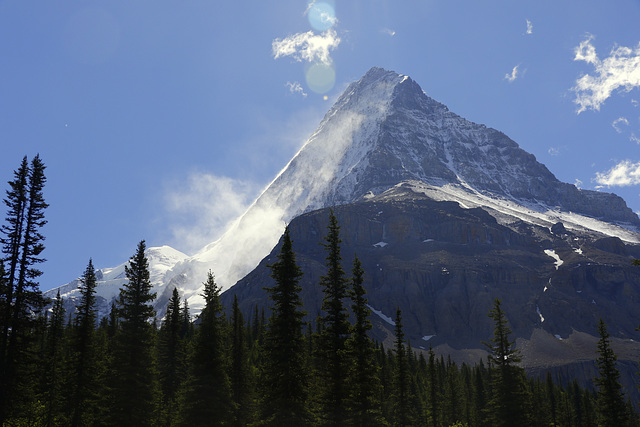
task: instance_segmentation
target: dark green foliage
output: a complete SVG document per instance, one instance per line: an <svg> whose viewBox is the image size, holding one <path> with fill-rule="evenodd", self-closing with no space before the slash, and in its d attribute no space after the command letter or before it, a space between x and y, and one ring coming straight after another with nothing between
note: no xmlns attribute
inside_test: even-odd
<svg viewBox="0 0 640 427"><path fill-rule="evenodd" d="M519 351L515 348L515 344L510 338L511 332L505 314L502 310L500 300L496 299L493 306L488 315L494 322L494 333L490 343L485 343L490 353L489 360L491 375L491 386L493 395L489 402L488 416L493 425L506 426L521 426L530 425L528 401L524 369L516 365L521 361Z"/></svg>
<svg viewBox="0 0 640 427"><path fill-rule="evenodd" d="M410 389L409 364L405 348L405 344L401 313L400 307L396 311L395 326L395 350L396 370L394 380L394 392L393 396L394 406L394 420L393 425L400 426L407 426L412 425L413 418L412 413L412 408L410 404Z"/></svg>
<svg viewBox="0 0 640 427"><path fill-rule="evenodd" d="M276 282L274 286L266 289L273 304L264 344L264 360L260 376L262 398L261 402L260 417L264 425L283 426L301 426L310 424L311 419L308 407L308 373L306 369L305 344L303 333L303 319L305 312L301 309L302 305L299 282L302 272L296 263L288 228L284 232L282 247L277 262L270 266L272 272L271 276Z"/></svg>
<svg viewBox="0 0 640 427"><path fill-rule="evenodd" d="M44 424L48 426L55 425L60 425L65 423L62 413L62 407L64 395L63 385L64 374L64 327L65 311L63 307L63 301L58 290L51 313L51 319L48 323L45 336L45 346L43 354L43 365L42 378L44 381L43 387L42 400L45 406Z"/></svg>
<svg viewBox="0 0 640 427"><path fill-rule="evenodd" d="M149 279L148 261L145 254L146 244L142 240L138 245L136 252L125 267L125 271L128 281L121 289L117 302L117 313L119 324L115 334L112 364L110 375L113 406L110 411L110 419L113 424L149 425L153 423L151 415L154 411L155 376L153 358L154 330L150 322L156 314L152 304L156 294L151 292L152 286Z"/></svg>
<svg viewBox="0 0 640 427"><path fill-rule="evenodd" d="M598 390L597 408L599 425L606 426L621 426L626 425L628 418L627 410L621 384L619 383L620 374L616 366L617 357L611 347L609 336L604 322L601 318L598 325L598 331L600 339L597 346L597 352L599 356L596 361L599 375L595 380Z"/></svg>
<svg viewBox="0 0 640 427"><path fill-rule="evenodd" d="M9 185L4 203L7 208L6 223L1 226L2 261L6 269L0 290L0 425L10 416L21 416L19 409L34 403L35 396L23 382L18 380L23 372L32 371L34 358L29 354L33 329L36 325L36 316L32 315L39 312L45 305L36 279L42 274L35 266L45 260L41 257L44 237L39 231L46 223L44 212L48 206L44 201L43 190L46 179L44 174L45 166L37 154L29 164L26 155Z"/></svg>
<svg viewBox="0 0 640 427"><path fill-rule="evenodd" d="M364 279L364 272L357 256L354 261L352 273L352 286L350 294L352 303L351 307L355 318L355 322L351 329L351 335L345 344L352 364L349 368L348 381L350 391L348 401L349 424L356 426L374 426L384 424L380 407L380 399L382 388L379 378L379 368L376 363L376 357L374 345L368 335L372 327L369 317L371 312L367 305L366 292L363 285Z"/></svg>
<svg viewBox="0 0 640 427"><path fill-rule="evenodd" d="M232 402L229 377L227 373L229 365L225 349L226 335L224 315L219 296L221 290L215 281L213 273L209 270L202 295L205 301L205 305L199 317L200 323L195 332L191 347L188 361L189 365L187 377L180 400L180 425L188 426L211 425L228 425L232 420Z"/></svg>
<svg viewBox="0 0 640 427"><path fill-rule="evenodd" d="M95 410L96 389L96 360L97 356L94 339L96 317L95 308L96 299L95 295L97 283L94 267L90 259L81 279L79 289L81 297L72 330L71 357L72 372L69 385L70 393L71 426L89 425Z"/></svg>
<svg viewBox="0 0 640 427"><path fill-rule="evenodd" d="M184 319L181 306L181 301L178 291L175 287L168 302L166 316L158 333L157 350L158 377L162 394L161 398L162 404L160 418L160 424L167 426L175 425L177 412L177 397L180 384L185 375L186 357L186 352L183 339Z"/></svg>
<svg viewBox="0 0 640 427"><path fill-rule="evenodd" d="M331 210L329 220L328 231L324 246L327 252L326 262L327 272L321 279L320 284L323 289L324 295L322 305L323 314L319 320L322 332L319 337L319 367L323 370L322 375L325 379L321 384L320 394L321 414L325 425L340 425L347 417L347 401L349 392L346 381L350 363L346 349L346 341L350 331L350 325L344 300L347 296L347 280L341 264L339 226L335 216Z"/></svg>
<svg viewBox="0 0 640 427"><path fill-rule="evenodd" d="M231 324L232 329L231 336L231 367L230 376L233 406L233 424L240 427L248 424L252 410L251 376L248 363L248 357L246 339L243 316L239 308L237 296L234 296Z"/></svg>

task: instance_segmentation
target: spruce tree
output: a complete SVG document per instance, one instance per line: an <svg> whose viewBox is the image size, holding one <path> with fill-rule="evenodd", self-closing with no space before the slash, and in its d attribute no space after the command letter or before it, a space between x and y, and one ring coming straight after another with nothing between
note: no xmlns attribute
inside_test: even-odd
<svg viewBox="0 0 640 427"><path fill-rule="evenodd" d="M356 426L372 426L381 425L383 421L379 400L382 389L379 377L379 367L376 362L374 343L370 339L367 333L373 328L369 318L371 311L367 306L366 291L363 285L364 275L360 260L356 256L353 265L350 296L352 303L351 307L355 317L355 322L351 329L351 335L345 344L352 364L349 369L348 382L350 392L348 402L349 424Z"/></svg>
<svg viewBox="0 0 640 427"><path fill-rule="evenodd" d="M73 427L90 424L93 415L92 407L95 397L95 385L96 357L94 337L96 318L96 296L95 296L97 281L94 267L91 258L80 280L79 291L81 296L74 322L72 338L72 377L70 387L70 399L71 423Z"/></svg>
<svg viewBox="0 0 640 427"><path fill-rule="evenodd" d="M205 305L199 316L199 324L195 331L188 361L189 367L187 377L180 400L180 425L188 426L203 425L216 426L229 424L232 420L232 402L228 370L229 364L227 359L225 346L226 338L225 324L223 308L220 299L220 288L216 283L213 273L209 270L202 295L205 301Z"/></svg>
<svg viewBox="0 0 640 427"><path fill-rule="evenodd" d="M601 318L598 325L598 331L600 338L597 345L597 352L599 356L596 361L599 376L594 380L598 390L597 407L598 419L599 425L606 426L624 426L628 420L628 416L622 387L619 381L620 374L616 366L617 357L610 345L610 337L604 322Z"/></svg>
<svg viewBox="0 0 640 427"><path fill-rule="evenodd" d="M346 349L346 341L350 331L350 325L344 300L347 296L347 281L341 262L339 228L337 219L331 209L329 219L328 232L323 245L327 252L326 262L327 272L321 279L320 283L324 293L322 304L323 314L320 319L322 331L319 338L320 360L320 365L323 369L323 385L320 398L322 408L321 413L325 425L340 425L347 416L347 408L348 390L346 379L350 363Z"/></svg>
<svg viewBox="0 0 640 427"><path fill-rule="evenodd" d="M138 244L136 252L125 267L125 273L128 280L121 288L117 303L118 328L114 338L115 342L112 364L112 388L113 406L110 413L111 423L118 425L152 425L155 394L153 347L154 330L151 321L156 314L152 304L156 294L151 292L152 287L149 276L148 261L145 254L146 245L144 240Z"/></svg>
<svg viewBox="0 0 640 427"><path fill-rule="evenodd" d="M517 365L521 361L519 352L515 347L515 343L510 338L511 331L499 299L495 299L494 304L488 315L494 322L494 329L492 341L485 344L490 353L489 357L491 373L492 396L489 401L488 416L493 425L502 426L523 426L530 425L529 419L530 413L529 411L524 369Z"/></svg>
<svg viewBox="0 0 640 427"><path fill-rule="evenodd" d="M263 424L271 426L302 426L310 424L311 419L307 401L308 395L308 376L305 359L305 343L303 333L303 319L306 313L302 310L301 289L299 283L302 273L296 262L288 227L286 228L277 262L270 265L271 277L276 281L273 287L265 288L272 303L272 312L264 341L263 360L260 376L260 383L262 395L260 413Z"/></svg>
<svg viewBox="0 0 640 427"><path fill-rule="evenodd" d="M63 302L59 289L51 311L51 319L48 324L45 337L46 341L43 357L43 400L46 408L44 424L47 426L67 424L62 415L63 411L62 404L64 394L63 385L65 373L63 372L64 366L64 343L63 343L65 311L63 307Z"/></svg>
<svg viewBox="0 0 640 427"><path fill-rule="evenodd" d="M396 369L394 381L394 425L399 426L407 426L411 425L413 420L410 402L410 382L409 365L405 348L405 343L401 312L399 306L396 311L395 326L395 351Z"/></svg>
<svg viewBox="0 0 640 427"><path fill-rule="evenodd" d="M231 356L231 371L230 376L234 414L233 424L236 426L245 426L251 418L251 413L253 409L251 403L252 399L251 394L250 376L248 362L248 356L246 342L246 336L243 317L239 307L237 295L234 295L234 299L232 307L232 317Z"/></svg>
<svg viewBox="0 0 640 427"><path fill-rule="evenodd" d="M10 412L14 413L27 402L35 399L34 394L26 395L22 393L24 381L19 378L21 372L28 372L32 369L28 365L34 362L28 351L30 344L29 333L34 326L37 317L32 315L38 312L44 307L44 301L36 280L42 273L35 266L45 260L40 256L44 248L44 237L39 230L45 225L44 212L48 206L44 201L43 190L46 179L44 174L45 166L37 154L29 164L26 155L20 166L14 173L14 180L10 181L4 202L7 208L6 224L2 224L0 241L3 255L1 262L5 263L6 270L0 297L0 424L4 423Z"/></svg>
<svg viewBox="0 0 640 427"><path fill-rule="evenodd" d="M161 425L171 426L175 424L177 412L177 392L184 374L183 370L185 353L181 336L184 320L181 305L181 300L177 288L174 288L171 297L168 302L166 315L158 334L158 374L160 386L162 392Z"/></svg>

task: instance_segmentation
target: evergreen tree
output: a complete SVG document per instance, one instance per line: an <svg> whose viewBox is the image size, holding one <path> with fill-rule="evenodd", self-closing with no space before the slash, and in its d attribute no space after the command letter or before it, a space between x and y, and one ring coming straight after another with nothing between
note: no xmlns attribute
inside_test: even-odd
<svg viewBox="0 0 640 427"><path fill-rule="evenodd" d="M439 425L441 416L440 411L440 388L439 379L437 373L435 354L430 346L429 351L429 355L427 369L428 399L427 413L428 417L428 426L435 427Z"/></svg>
<svg viewBox="0 0 640 427"><path fill-rule="evenodd" d="M230 376L234 414L234 425L239 426L243 426L247 425L252 412L251 401L250 376L248 362L248 355L246 345L246 336L243 317L239 307L237 296L235 294L232 309L231 363L231 372Z"/></svg>
<svg viewBox="0 0 640 427"><path fill-rule="evenodd" d="M186 426L194 426L207 425L214 426L231 424L232 418L232 403L227 359L224 345L225 341L225 323L223 309L220 299L220 288L216 283L213 273L209 270L202 295L205 301L205 305L199 317L200 323L196 329L190 352L188 374L180 401L180 424Z"/></svg>
<svg viewBox="0 0 640 427"><path fill-rule="evenodd" d="M347 406L348 390L346 380L350 363L346 350L346 341L350 331L350 325L346 308L343 301L347 296L347 280L341 264L339 226L332 210L329 218L328 233L325 239L327 274L321 277L321 283L324 293L322 308L324 314L320 319L322 332L319 338L320 360L320 365L323 369L320 402L322 406L321 414L325 419L323 425L340 425L347 416Z"/></svg>
<svg viewBox="0 0 640 427"><path fill-rule="evenodd" d="M177 288L174 288L171 297L168 302L166 315L159 332L158 341L158 374L160 386L162 393L161 424L167 426L175 425L177 410L177 406L176 401L178 389L184 374L183 370L185 353L181 336L184 318L181 309L181 300Z"/></svg>
<svg viewBox="0 0 640 427"><path fill-rule="evenodd" d="M610 345L610 337L605 324L601 318L598 325L598 331L600 338L597 345L597 352L599 356L596 361L598 368L599 376L595 379L595 383L598 389L597 408L599 425L606 426L624 426L628 420L628 415L621 384L619 383L620 374L616 366L617 357Z"/></svg>
<svg viewBox="0 0 640 427"><path fill-rule="evenodd" d="M1 228L2 260L7 268L0 298L0 425L6 420L10 411L15 413L17 408L23 407L26 402L34 400L35 396L22 394L20 390L28 390L24 387L24 381L19 378L21 373L30 371L28 364L34 362L26 350L30 347L29 334L37 319L33 314L39 312L45 304L36 279L42 274L35 266L45 260L40 256L44 248L44 238L39 229L45 225L44 211L48 206L44 201L43 190L46 179L44 174L45 166L37 154L29 165L26 155L18 169L14 174L14 180L9 182L10 188L3 203L8 207L6 222Z"/></svg>
<svg viewBox="0 0 640 427"><path fill-rule="evenodd" d="M94 267L91 258L80 280L79 291L81 296L76 315L72 338L72 377L70 387L70 399L71 421L72 426L88 425L93 416L91 404L95 394L95 386L96 356L94 344L94 336L96 317L96 311L95 307L96 299L95 295L97 283Z"/></svg>
<svg viewBox="0 0 640 427"><path fill-rule="evenodd" d="M348 409L350 425L359 426L374 426L383 424L383 420L379 400L382 389L378 375L379 369L376 363L374 345L368 335L372 327L369 317L371 312L367 306L366 291L363 285L364 275L360 260L355 256L352 273L352 286L350 294L355 321L351 329L351 335L346 344L349 355L349 359L353 361L349 371L348 380L350 392L348 403Z"/></svg>
<svg viewBox="0 0 640 427"><path fill-rule="evenodd" d="M301 289L299 282L302 272L296 263L288 228L286 228L284 234L278 261L271 265L271 276L275 281L275 286L266 289L273 304L264 344L264 359L260 377L262 395L261 408L261 418L264 425L279 426L302 426L310 424L310 415L307 403L308 391L308 376L305 359L305 343L303 333L303 319L306 313L302 310Z"/></svg>
<svg viewBox="0 0 640 427"><path fill-rule="evenodd" d="M155 298L155 293L151 293L152 286L149 277L148 261L145 254L146 245L144 240L138 244L136 252L125 267L125 273L128 280L121 288L117 303L117 315L119 319L119 325L115 337L112 371L112 394L114 406L110 409L111 424L122 425L151 425L153 421L154 395L155 387L154 380L153 339L154 334L153 325L149 322L155 317L155 310L151 304Z"/></svg>
<svg viewBox="0 0 640 427"><path fill-rule="evenodd" d="M410 404L410 392L409 394L410 381L409 366L405 349L403 328L400 308L397 307L395 323L395 350L396 368L394 386L394 402L395 414L394 425L399 426L409 426L412 422L412 412Z"/></svg>
<svg viewBox="0 0 640 427"><path fill-rule="evenodd" d="M63 340L65 311L63 307L63 303L59 289L51 311L51 319L47 327L47 332L45 337L46 341L43 357L44 367L42 376L44 380L43 389L43 398L46 408L44 424L48 426L63 424L62 411L62 401L64 393L63 386L64 374L63 370L64 364L63 355L64 345Z"/></svg>
<svg viewBox="0 0 640 427"><path fill-rule="evenodd" d="M491 370L492 397L489 401L489 417L493 425L502 426L522 426L529 425L529 414L524 369L516 365L521 361L519 352L515 347L515 343L510 340L511 331L504 313L501 308L500 300L496 299L493 306L488 315L494 322L494 333L490 343L485 343L490 353L489 358Z"/></svg>

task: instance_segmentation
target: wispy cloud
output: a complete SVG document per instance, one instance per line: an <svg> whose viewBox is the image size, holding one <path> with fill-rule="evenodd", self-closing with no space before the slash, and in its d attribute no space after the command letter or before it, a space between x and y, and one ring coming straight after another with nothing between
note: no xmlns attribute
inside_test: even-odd
<svg viewBox="0 0 640 427"><path fill-rule="evenodd" d="M519 73L518 68L519 70L519 65L517 65L512 69L511 73L509 73L505 74L504 79L510 82L510 83L516 80L518 76Z"/></svg>
<svg viewBox="0 0 640 427"><path fill-rule="evenodd" d="M531 35L533 31L533 26L532 22L527 19L526 22L526 33L527 35Z"/></svg>
<svg viewBox="0 0 640 427"><path fill-rule="evenodd" d="M395 36L396 32L396 31L393 30L385 27L385 28L382 29L381 32L388 35L392 37Z"/></svg>
<svg viewBox="0 0 640 427"><path fill-rule="evenodd" d="M548 153L553 156L558 156L560 153L561 149L558 147L551 147L548 149Z"/></svg>
<svg viewBox="0 0 640 427"><path fill-rule="evenodd" d="M341 41L335 30L330 29L317 36L312 30L305 33L300 33L281 39L275 39L272 43L272 50L274 59L287 56L291 56L297 61L318 62L329 65L333 62L330 56L330 51L338 47Z"/></svg>
<svg viewBox="0 0 640 427"><path fill-rule="evenodd" d="M640 145L640 138L639 138L634 134L636 133L632 133L630 136L630 141L635 142L635 143Z"/></svg>
<svg viewBox="0 0 640 427"><path fill-rule="evenodd" d="M613 121L612 126L616 131L618 133L622 133L622 129L620 127L621 124L627 125L628 127L629 123L628 120L624 117L619 117L619 118Z"/></svg>
<svg viewBox="0 0 640 427"><path fill-rule="evenodd" d="M580 179L576 179L574 185L579 189L581 188L583 183Z"/></svg>
<svg viewBox="0 0 640 427"><path fill-rule="evenodd" d="M594 75L586 74L576 80L576 85L571 89L577 94L574 101L578 106L578 114L588 109L599 110L601 105L610 97L615 90L623 90L628 92L635 88L640 87L640 42L635 49L621 46L614 47L607 58L599 59L592 41L594 37L590 34L575 50L574 61L584 61L594 67Z"/></svg>
<svg viewBox="0 0 640 427"><path fill-rule="evenodd" d="M203 173L192 173L185 182L175 182L167 189L165 197L165 207L168 214L173 243L186 252L192 252L215 240L243 213L254 199L260 190L259 185L226 177L221 177Z"/></svg>
<svg viewBox="0 0 640 427"><path fill-rule="evenodd" d="M640 184L640 162L636 163L633 163L629 160L625 160L616 165L608 171L601 173L597 171L594 181L603 186L611 187L612 186L623 186L636 185Z"/></svg>
<svg viewBox="0 0 640 427"><path fill-rule="evenodd" d="M305 93L303 88L299 82L291 82L287 81L285 84L289 89L289 90L292 94L296 94L297 93L303 96L303 97L307 97L307 93Z"/></svg>

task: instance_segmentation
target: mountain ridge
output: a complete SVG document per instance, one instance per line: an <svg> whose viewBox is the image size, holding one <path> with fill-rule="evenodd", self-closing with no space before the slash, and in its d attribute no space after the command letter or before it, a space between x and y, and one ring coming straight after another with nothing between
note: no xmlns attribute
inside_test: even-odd
<svg viewBox="0 0 640 427"><path fill-rule="evenodd" d="M196 313L202 306L201 285L209 268L213 271L222 288L227 289L252 270L275 246L286 224L299 215L317 209L350 203L378 195L403 184L421 188L435 200L449 200L485 207L505 223L517 221L536 221L550 226L563 219L569 228L593 229L595 233L617 236L630 243L639 243L640 220L619 196L612 194L577 189L574 185L560 182L547 168L500 131L464 119L430 97L408 76L374 66L359 81L350 84L327 113L315 131L298 152L240 218L217 240L190 257L180 258L171 269L166 270L157 285L158 295L157 307L162 314L162 301L176 286L185 296Z"/></svg>

